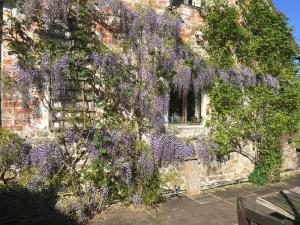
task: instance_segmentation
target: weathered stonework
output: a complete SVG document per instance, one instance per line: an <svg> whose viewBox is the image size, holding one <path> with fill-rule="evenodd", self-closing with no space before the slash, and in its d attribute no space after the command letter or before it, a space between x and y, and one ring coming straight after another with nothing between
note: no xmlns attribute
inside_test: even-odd
<svg viewBox="0 0 300 225"><path fill-rule="evenodd" d="M205 160L197 158L199 157L192 158L174 166L170 166L161 170L165 173L176 173L180 179L169 183L169 188L171 185L179 187L187 194L191 196L200 194L203 190L224 185L242 182L247 181L250 174L254 168L254 163L250 159L246 157L241 154L235 152L223 157L218 157L217 155L213 155ZM248 155L254 155L255 153L252 145L249 145L244 148L243 152L247 152Z"/></svg>
<svg viewBox="0 0 300 225"><path fill-rule="evenodd" d="M294 143L286 137L284 137L282 141L283 160L282 167L282 171L285 171L294 170L298 168L298 161L300 160L298 157L295 145L295 143Z"/></svg>
<svg viewBox="0 0 300 225"><path fill-rule="evenodd" d="M237 182L246 181L249 175L254 169L254 164L246 157L238 153L232 153L224 160L217 160L216 155L207 161L202 161L196 158L185 161L176 165L170 166L162 169L162 172L166 174L174 173L176 179L172 180L167 183L168 188L179 186L190 195L197 195L204 189ZM48 136L52 133L49 130L49 112L41 105L38 107L30 103L28 108L23 106L18 93L2 93L2 109L1 113L2 126L17 132L23 136L40 137ZM181 28L181 36L184 41L190 44L194 51L199 52L202 56L206 56L201 46L203 46L201 28L204 28L204 22L196 8L188 6L182 4L177 10L184 22ZM181 138L191 138L206 134L210 131L205 128L205 123L200 125L194 126L187 125L171 127ZM297 168L297 154L294 146L285 140L283 147L283 170L292 170ZM136 4L150 4L155 7L158 11L162 11L169 6L169 0L150 0L145 2L144 0L124 0L128 6L132 7ZM7 43L2 43L2 58L1 65L2 71L10 71L15 60L9 53ZM204 94L201 109L201 115L209 115L210 113L208 96ZM102 27L98 26L97 30L107 44L112 44L113 40L112 35L107 31L103 32ZM4 8L4 19L7 19L7 14L12 12L8 8ZM246 151L250 152L254 150L252 149L251 145L246 147ZM235 4L236 0L230 0L229 4Z"/></svg>
<svg viewBox="0 0 300 225"><path fill-rule="evenodd" d="M250 159L255 157L256 152L252 145L249 144L243 148L243 151L249 158L239 153L234 152L223 158L219 158L214 154L210 159L205 161L201 160L196 157L185 161L179 164L162 169L162 173L174 173L178 175L178 179L168 183L168 187L172 189L176 186L183 190L188 195L192 196L199 195L203 190L220 186L248 181L249 176L254 169L254 164ZM296 148L293 144L289 144L285 139L283 142L283 159L282 172L291 171L298 168L298 160Z"/></svg>

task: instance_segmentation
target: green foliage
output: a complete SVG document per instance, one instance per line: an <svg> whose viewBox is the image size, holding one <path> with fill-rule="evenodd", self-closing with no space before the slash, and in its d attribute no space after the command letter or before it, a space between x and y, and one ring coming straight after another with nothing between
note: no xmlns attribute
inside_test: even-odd
<svg viewBox="0 0 300 225"><path fill-rule="evenodd" d="M235 7L224 4L220 4L213 7L210 14L206 17L207 27L204 31L204 39L208 42L207 49L210 56L210 60L216 65L222 68L228 68L232 66L236 63L242 63L253 68L260 73L271 73L277 75L281 73L290 74L295 70L293 59L296 55L298 51L297 45L292 35L292 29L288 27L287 18L280 12L272 8L266 1L254 0L247 4L245 2L240 3L240 11Z"/></svg>
<svg viewBox="0 0 300 225"><path fill-rule="evenodd" d="M247 53L249 60L254 60L260 72L265 73L280 74L285 68L291 73L295 69L293 63L293 57L297 54L298 48L292 34L292 30L288 25L287 17L275 9L267 2L259 0L252 0L249 5L245 4L241 4L243 17L245 21L244 29L247 29L250 34L251 32L251 41L247 43L252 51Z"/></svg>
<svg viewBox="0 0 300 225"><path fill-rule="evenodd" d="M207 27L204 31L204 39L209 42L206 49L210 56L210 60L213 64L222 68L228 68L232 66L235 62L235 57L242 57L245 51L245 47L244 43L250 38L248 32L239 25L239 14L235 7L224 4L216 4L206 18Z"/></svg>
<svg viewBox="0 0 300 225"><path fill-rule="evenodd" d="M19 166L23 163L22 162L23 151L25 151L23 143L25 142L17 135L3 128L0 128L0 180L3 180L5 172L12 166Z"/></svg>
<svg viewBox="0 0 300 225"><path fill-rule="evenodd" d="M151 180L145 180L141 183L140 188L141 186L141 195L143 203L147 206L151 206L158 203L163 200L161 186L161 181L158 173L156 173Z"/></svg>
<svg viewBox="0 0 300 225"><path fill-rule="evenodd" d="M280 84L280 90L276 93L259 81L256 87L246 87L242 90L234 84L230 84L217 80L210 94L211 99L212 115L210 125L215 129L214 138L219 146L217 151L224 154L234 151L241 152L243 146L252 141L258 152L258 159L252 159L256 166L250 177L251 182L262 184L279 180L280 169L282 160L281 139L284 134L296 132L297 112L299 108L299 97L300 85L295 73L296 69L293 59L298 50L292 35L292 30L287 24L287 18L264 1L254 0L247 3L243 1L238 2L240 9L226 5L217 5L206 18L207 26L204 32L204 38L208 42L207 49L211 62L215 64L222 69L226 69L243 64L254 70L258 81L264 78L264 74L271 73L278 77Z"/></svg>

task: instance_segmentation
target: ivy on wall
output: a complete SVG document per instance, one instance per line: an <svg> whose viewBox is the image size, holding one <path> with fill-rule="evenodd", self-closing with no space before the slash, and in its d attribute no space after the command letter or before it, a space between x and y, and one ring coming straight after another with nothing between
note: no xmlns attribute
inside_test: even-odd
<svg viewBox="0 0 300 225"><path fill-rule="evenodd" d="M255 164L255 169L249 178L252 182L260 184L279 180L282 157L281 140L284 135L294 131L296 124L296 115L299 105L299 83L296 77L296 68L293 59L297 53L298 48L292 35L292 29L288 26L286 17L267 2L254 0L249 3L240 0L237 8L224 4L215 5L205 19L207 26L204 32L204 38L207 42L206 49L209 55L209 61L220 69L223 73L234 74L234 71L246 66L254 72L255 85L239 86L238 82L234 83L224 82L224 79L217 79L210 95L211 99L212 115L210 125L215 128L214 139L219 146L216 150L223 154L235 151L242 153L242 147L251 141L258 151L257 157L251 159ZM267 86L261 81L268 80L272 85Z"/></svg>

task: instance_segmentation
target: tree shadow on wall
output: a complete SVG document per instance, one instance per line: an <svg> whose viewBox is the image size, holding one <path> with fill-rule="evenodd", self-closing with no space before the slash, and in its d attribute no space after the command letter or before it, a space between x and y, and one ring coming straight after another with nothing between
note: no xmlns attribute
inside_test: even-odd
<svg viewBox="0 0 300 225"><path fill-rule="evenodd" d="M55 205L57 197L54 192L49 191L47 192L32 192L24 188L17 186L13 186L11 187L7 187L0 189L0 224L3 225L77 225L81 224L74 219L68 216L61 213L55 209Z"/></svg>

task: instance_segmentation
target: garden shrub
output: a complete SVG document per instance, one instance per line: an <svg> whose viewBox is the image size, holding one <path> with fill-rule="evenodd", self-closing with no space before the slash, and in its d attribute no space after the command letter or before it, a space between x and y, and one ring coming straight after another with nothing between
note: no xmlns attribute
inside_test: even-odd
<svg viewBox="0 0 300 225"><path fill-rule="evenodd" d="M32 143L27 159L27 173L24 179L28 190L41 193L52 189L58 196L56 207L62 211L78 217L92 216L106 205L120 201L151 206L162 199L162 180L159 173L159 168L170 163L178 163L195 154L206 157L211 149L223 154L234 151L241 152L243 145L252 140L258 150L258 159L252 159L257 166L250 179L258 184L278 180L281 161L280 136L293 130L299 87L292 72L293 64L289 63L283 65L283 61L290 62L295 52L291 50L292 40L287 47L287 51L280 50L272 63L262 64L268 51L263 54L264 47L252 44L251 39L259 40L259 33L255 33L255 26L263 27L263 23L253 23L253 27L249 28L240 21L241 17L251 24L253 10L237 12L235 8L222 4L217 5L206 18L208 25L204 33L210 58L205 61L190 49L180 38L181 21L177 14L172 12L157 13L154 9L141 5L135 9L128 8L121 0L102 0L96 6L86 1L73 0L69 1L25 1L18 2L18 9L23 16L9 18L10 28L5 37L19 60L13 70L15 81L25 101L42 101L51 111L51 104L46 97L51 94L55 99L75 98L77 94L67 92L68 87L74 87L83 90L79 83L84 78L93 94L101 117L88 120L86 111L68 121L72 126L56 132L57 139L40 143ZM199 140L197 150L192 144L184 142L164 128L165 116L169 107L169 92L171 87L182 97L186 97L190 90L195 92L210 91L212 114L210 124L215 132L210 140ZM104 43L103 36L107 30L111 31L118 49ZM287 26L282 17L275 16L278 26ZM39 38L33 38L27 33L32 30ZM270 68L279 62L282 69ZM282 28L284 34L289 34L289 29ZM38 96L32 96L32 89L36 90ZM266 7L262 11L269 18ZM146 135L150 143L143 140ZM276 45L281 37L272 44ZM77 121L83 121L80 127Z"/></svg>
<svg viewBox="0 0 300 225"><path fill-rule="evenodd" d="M293 60L297 53L298 49L285 16L276 10L267 2L254 0L249 2L243 1L238 2L240 9L224 4L215 6L206 19L207 27L204 32L204 37L208 42L207 50L209 54L209 60L216 64L220 69L220 75L210 93L212 113L210 124L215 129L214 138L219 147L215 150L224 154L235 151L246 155L255 165L255 169L249 180L258 184L262 184L279 180L282 157L281 140L284 135L295 131L296 115L299 108L299 83L296 77L296 68ZM254 158L242 152L242 147L250 141L254 143L258 157ZM237 71L241 71L242 76L238 76Z"/></svg>
<svg viewBox="0 0 300 225"><path fill-rule="evenodd" d="M13 169L18 169L23 166L25 158L26 158L26 154L28 151L28 146L26 145L24 140L22 139L16 134L3 128L0 128L0 180L6 182L4 178L6 173L10 169L15 168Z"/></svg>

